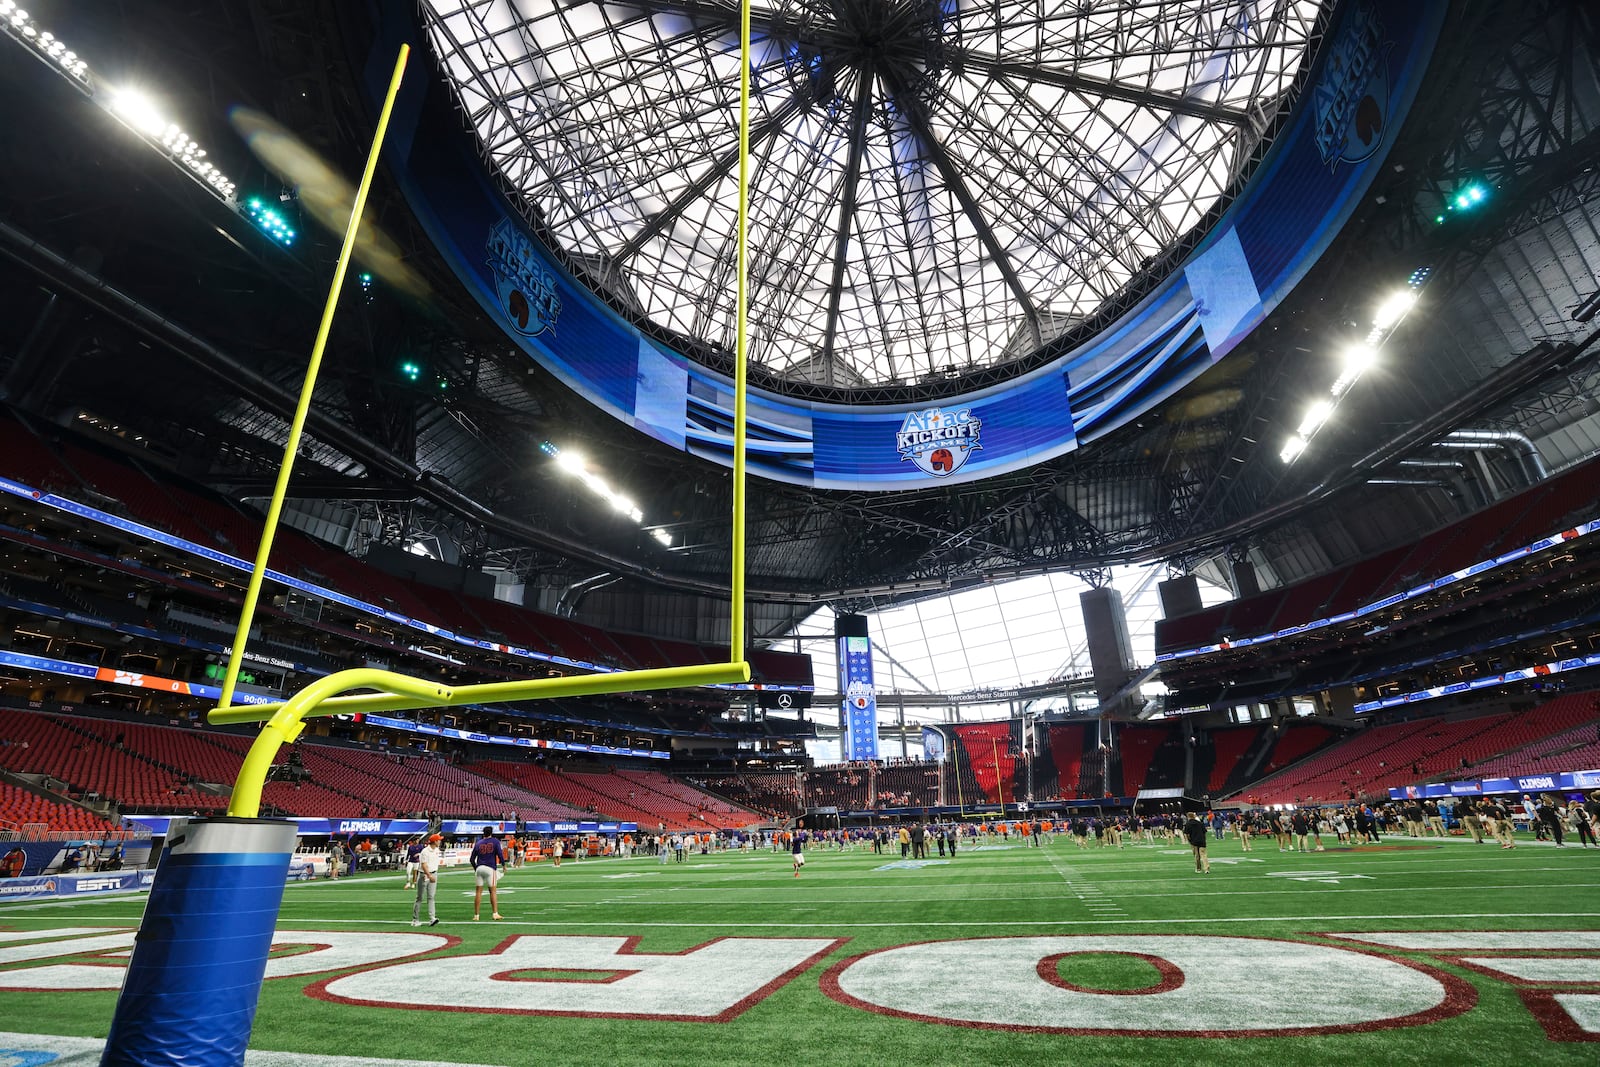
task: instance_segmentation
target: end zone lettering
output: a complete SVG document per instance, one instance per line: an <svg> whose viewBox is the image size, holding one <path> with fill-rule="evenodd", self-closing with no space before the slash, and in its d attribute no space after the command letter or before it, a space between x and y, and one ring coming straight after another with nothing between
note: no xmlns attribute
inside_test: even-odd
<svg viewBox="0 0 1600 1067"><path fill-rule="evenodd" d="M1600 955L1600 931L1474 931L1320 932L1320 942L1264 937L1150 933L969 938L895 946L837 958L819 978L822 994L845 1007L921 1022L996 1030L1123 1037L1236 1038L1324 1035L1423 1026L1471 1012L1478 998L1474 984L1428 963L1387 953L1409 951L1464 967L1515 989L1552 1042L1597 1041L1600 1030L1592 968ZM327 974L304 989L310 997L341 1004L418 1010L713 1023L734 1020L845 945L848 939L724 937L673 952L641 952L639 936L512 935L487 952L450 955L458 939L421 933L277 931L274 946L311 950L274 956L266 968L267 979ZM57 936L55 941L8 945L18 934L0 936L0 990L116 990L134 930L78 927L19 935L24 938ZM1127 956L1149 965L1151 980L1142 988L1107 990L1074 985L1059 967L1083 954Z"/></svg>

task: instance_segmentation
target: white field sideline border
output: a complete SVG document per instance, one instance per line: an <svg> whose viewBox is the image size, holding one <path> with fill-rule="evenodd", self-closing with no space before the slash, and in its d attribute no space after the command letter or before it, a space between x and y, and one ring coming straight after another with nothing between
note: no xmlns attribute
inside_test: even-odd
<svg viewBox="0 0 1600 1067"><path fill-rule="evenodd" d="M613 892L597 898L572 900L559 895L539 896L535 907L573 907L614 906L623 902L644 907L697 907L730 903L725 893L706 900L682 897L657 900L643 899L643 894L678 891L714 891L691 886L657 888L629 883L626 897ZM1191 892L1185 891L1184 898L1325 893L1353 894L1413 892L1416 886L1381 886L1322 889L1310 884L1300 887L1275 883L1271 888ZM797 906L854 904L865 906L938 902L947 899L925 894L917 897L799 897L791 902ZM103 897L0 904L0 915L59 907L84 907L107 902ZM1562 888L1600 888L1600 883L1542 883L1491 884L1476 882L1469 887L1477 892L1532 891ZM985 897L989 902L1063 902L1053 884L1044 887L1031 883L1001 883L1013 886L1025 885L1047 890L1039 893ZM343 906L355 903L386 904L404 900L393 894L342 897L328 906ZM1138 880L1122 879L1107 883L1113 885L1136 884L1143 886L1171 883L1195 885L1192 878L1176 876ZM1522 874L1569 870L1566 868L1537 868L1506 872L1497 867L1447 872L1453 874L1517 873ZM553 886L505 886L507 892L545 890ZM1224 884L1234 872L1228 870L1223 878L1207 884ZM1285 876L1283 883L1295 880L1292 872L1272 872ZM114 899L120 902L134 898L125 893ZM1304 876L1313 879L1318 872L1308 870ZM982 885L985 890L998 887L994 883ZM749 901L751 905L771 901ZM1063 881L1068 888L1076 883ZM622 888L605 886L600 889Z"/></svg>
<svg viewBox="0 0 1600 1067"><path fill-rule="evenodd" d="M1184 893L1181 898L1257 896L1302 896L1331 893L1347 896L1378 893L1414 893L1416 886L1339 886L1324 889L1308 883L1304 885L1280 885L1259 889L1206 889L1197 893ZM649 902L641 896L610 894L594 899L568 899L556 896L541 896L532 907L615 907L621 903L641 907L705 907L728 902L725 896L701 901L688 896ZM928 904L930 897L838 897L808 896L791 902L798 907L851 904L863 907L900 904ZM965 904L969 902L986 901L1022 904L1032 901L1061 905L1065 897L1032 894L1025 896L995 896L990 893L971 897L939 897L938 904ZM99 901L39 901L13 905L0 905L0 915L61 907L84 907ZM1553 888L1545 881L1512 885L1471 885L1473 893L1523 893ZM396 896L357 897L364 904L406 904ZM1600 889L1600 881L1575 881L1559 885L1564 889ZM1177 881L1186 885L1201 885L1190 878L1150 878L1144 885L1161 885L1167 881ZM1064 880L1063 887L1071 890L1077 883ZM1307 878L1315 882L1315 872L1307 872ZM354 903L347 898L341 905ZM1204 885L1219 885L1214 880ZM1118 898L1107 895L1111 902Z"/></svg>

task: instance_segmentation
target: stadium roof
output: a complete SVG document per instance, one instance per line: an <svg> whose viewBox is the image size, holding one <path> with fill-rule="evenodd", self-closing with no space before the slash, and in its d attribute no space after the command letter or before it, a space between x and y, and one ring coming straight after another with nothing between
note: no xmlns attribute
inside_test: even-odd
<svg viewBox="0 0 1600 1067"><path fill-rule="evenodd" d="M1166 254L1239 185L1275 114L1287 107L1321 25L1318 2L1178 3L1097 6L1054 0L979 5L927 0L844 0L807 4L762 1L753 5L751 216L752 365L778 379L838 388L935 381L1018 360L1099 313L1149 271L1171 271ZM428 42L457 92L487 160L542 219L548 236L614 303L714 348L732 346L732 306L722 298L733 272L737 171L738 5L707 0L537 5L430 0L423 5Z"/></svg>

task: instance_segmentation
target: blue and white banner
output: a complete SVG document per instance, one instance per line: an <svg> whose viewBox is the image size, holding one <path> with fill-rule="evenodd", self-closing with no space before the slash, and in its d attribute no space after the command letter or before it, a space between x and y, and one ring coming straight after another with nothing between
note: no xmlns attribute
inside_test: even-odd
<svg viewBox="0 0 1600 1067"><path fill-rule="evenodd" d="M295 823L297 837L346 836L366 837L393 836L408 837L425 833L428 822L420 819L389 819L297 817L290 820ZM538 834L561 833L591 833L608 834L637 832L638 826L636 822L589 821L553 822L524 820L525 832ZM439 831L448 836L478 836L487 825L497 833L515 833L515 823L494 817L443 820ZM186 821L184 817L132 814L123 817L124 825L147 828L155 837L170 834L173 823Z"/></svg>
<svg viewBox="0 0 1600 1067"><path fill-rule="evenodd" d="M878 759L878 734L873 665L870 641L867 636L843 636L838 638L838 665L840 692L844 694L841 706L841 726L844 732L843 759L851 761L869 761Z"/></svg>
<svg viewBox="0 0 1600 1067"><path fill-rule="evenodd" d="M1575 771L1516 777L1442 783L1430 783L1401 787L1393 787L1388 790L1390 798L1395 800L1434 798L1469 795L1532 794L1600 788L1600 769Z"/></svg>
<svg viewBox="0 0 1600 1067"><path fill-rule="evenodd" d="M130 871L25 877L0 881L0 903L38 899L73 898L93 894L148 890L154 879L154 870Z"/></svg>

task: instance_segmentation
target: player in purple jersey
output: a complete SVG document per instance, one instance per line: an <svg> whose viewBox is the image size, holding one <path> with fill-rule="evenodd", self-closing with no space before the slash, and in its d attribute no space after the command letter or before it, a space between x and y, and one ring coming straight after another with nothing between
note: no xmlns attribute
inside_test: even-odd
<svg viewBox="0 0 1600 1067"><path fill-rule="evenodd" d="M420 867L420 855L424 846L420 838L410 842L407 846L405 854L405 861L407 876L406 889L410 890L415 886Z"/></svg>
<svg viewBox="0 0 1600 1067"><path fill-rule="evenodd" d="M494 828L485 826L483 836L475 842L470 857L471 864L474 869L476 883L473 920L479 921L483 889L487 886L490 894L492 917L497 920L503 918L498 910L497 883L501 867L506 859L502 844L495 834Z"/></svg>

